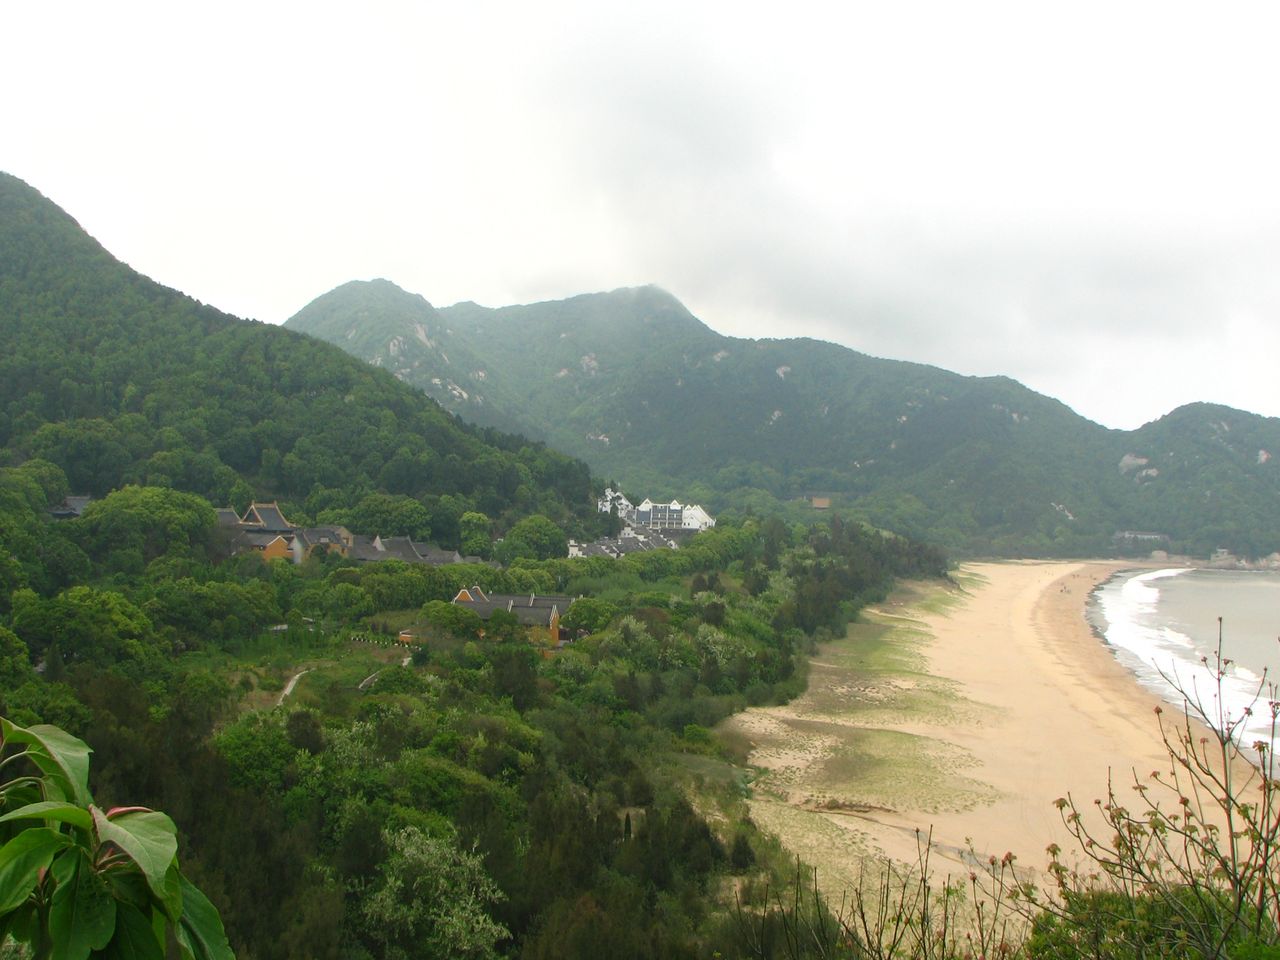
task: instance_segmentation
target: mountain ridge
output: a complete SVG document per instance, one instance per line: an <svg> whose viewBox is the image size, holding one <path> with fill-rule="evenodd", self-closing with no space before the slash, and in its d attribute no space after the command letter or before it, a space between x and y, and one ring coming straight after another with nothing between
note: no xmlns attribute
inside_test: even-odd
<svg viewBox="0 0 1280 960"><path fill-rule="evenodd" d="M814 338L735 338L716 333L664 290L651 285L494 309L467 303L432 309L443 333L438 344L414 343L372 311L353 321L363 290L357 285L322 295L287 321L286 327L308 332L318 306L345 317L363 340L383 348L355 354L422 388L458 416L534 435L591 463L595 471L640 489L732 506L752 503L754 490L782 500L816 490L833 494L877 523L974 552L1106 552L1116 531L1149 528L1168 535L1170 544L1202 552L1222 546L1256 555L1280 548L1280 523L1271 518L1280 488L1270 457L1280 451L1280 420L1207 404L1187 404L1131 432L1107 428L1006 376L966 376L925 364L878 358ZM1218 499L1189 492L1205 485L1230 495ZM440 357L464 354L469 362L445 369ZM1236 423L1236 434L1209 426L1215 418ZM1242 435L1258 446L1250 452L1236 441ZM1138 471L1120 465L1145 460Z"/></svg>

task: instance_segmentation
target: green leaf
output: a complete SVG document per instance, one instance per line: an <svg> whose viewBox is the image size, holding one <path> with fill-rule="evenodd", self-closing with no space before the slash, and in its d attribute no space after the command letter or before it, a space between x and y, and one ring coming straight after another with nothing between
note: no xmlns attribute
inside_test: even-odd
<svg viewBox="0 0 1280 960"><path fill-rule="evenodd" d="M130 871L112 870L107 872L106 878L108 882L113 896L116 900L129 903L141 910L150 910L151 900L150 892L145 879L140 871Z"/></svg>
<svg viewBox="0 0 1280 960"><path fill-rule="evenodd" d="M77 851L74 855L74 872L69 882L60 882L52 898L49 920L49 926L53 947L51 960L85 960L91 951L103 949L112 938L116 923L116 905L101 877L96 874L84 852Z"/></svg>
<svg viewBox="0 0 1280 960"><path fill-rule="evenodd" d="M55 885L69 884L73 881L78 868L81 851L80 847L71 847L56 855L48 871L47 876L51 877Z"/></svg>
<svg viewBox="0 0 1280 960"><path fill-rule="evenodd" d="M183 912L183 901L180 870L179 872L176 857L171 861L165 877L165 891L161 904L165 915L170 921L177 923Z"/></svg>
<svg viewBox="0 0 1280 960"><path fill-rule="evenodd" d="M89 830L92 826L92 818L88 811L73 804L57 801L43 801L29 804L0 817L0 823L21 819L29 819L52 820L67 823L80 829Z"/></svg>
<svg viewBox="0 0 1280 960"><path fill-rule="evenodd" d="M29 902L0 918L0 943L3 943L6 934L17 942L29 944L35 940L38 931L39 919L39 912L34 902Z"/></svg>
<svg viewBox="0 0 1280 960"><path fill-rule="evenodd" d="M3 805L16 809L17 807L40 801L42 798L41 789L38 783L26 782L19 786L6 789L4 784L0 784L0 790L3 790Z"/></svg>
<svg viewBox="0 0 1280 960"><path fill-rule="evenodd" d="M114 933L111 940L100 955L105 960L164 960L164 951L147 917L135 907L127 904L119 904L117 910L117 919Z"/></svg>
<svg viewBox="0 0 1280 960"><path fill-rule="evenodd" d="M55 854L70 843L69 837L47 828L33 828L24 831L0 848L0 916L23 904L39 882L40 872L48 867Z"/></svg>
<svg viewBox="0 0 1280 960"><path fill-rule="evenodd" d="M156 909L152 908L148 911L143 911L144 915L149 912L151 921L151 927L153 935L158 942L167 949L167 934L169 923L164 913Z"/></svg>
<svg viewBox="0 0 1280 960"><path fill-rule="evenodd" d="M99 841L113 843L136 863L141 870L153 895L163 903L167 900L166 875L177 854L176 827L168 816L157 811L127 813L111 819L97 806L90 807Z"/></svg>
<svg viewBox="0 0 1280 960"><path fill-rule="evenodd" d="M176 931L178 941L184 960L235 960L235 956L230 947L222 922L216 909L200 890L185 878L180 877L184 908L181 920Z"/></svg>
<svg viewBox="0 0 1280 960"><path fill-rule="evenodd" d="M87 806L92 800L88 787L89 757L91 750L85 742L54 726L41 724L26 728L19 727L4 718L0 718L0 737L6 743L25 744L38 748L30 753L29 758L42 772L54 780L61 791L63 799L69 799L81 806Z"/></svg>

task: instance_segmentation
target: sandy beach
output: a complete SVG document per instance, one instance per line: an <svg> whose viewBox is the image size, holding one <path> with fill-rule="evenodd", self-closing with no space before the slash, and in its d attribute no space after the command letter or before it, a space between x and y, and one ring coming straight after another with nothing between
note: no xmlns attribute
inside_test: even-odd
<svg viewBox="0 0 1280 960"><path fill-rule="evenodd" d="M1084 806L1105 794L1109 771L1127 794L1133 769L1144 775L1167 765L1154 710L1159 702L1116 662L1084 621L1084 605L1092 587L1125 565L1105 562L966 564L957 575L958 589L909 591L865 615L846 637L823 648L813 662L807 694L785 706L750 710L727 721L726 735L748 740L756 770L751 815L819 871L819 883L830 896L856 884L867 855L914 863L918 830L933 834L932 866L941 874L967 874L969 845L981 856L1014 852L1024 867L1041 868L1049 842L1071 846L1053 801L1069 792Z"/></svg>

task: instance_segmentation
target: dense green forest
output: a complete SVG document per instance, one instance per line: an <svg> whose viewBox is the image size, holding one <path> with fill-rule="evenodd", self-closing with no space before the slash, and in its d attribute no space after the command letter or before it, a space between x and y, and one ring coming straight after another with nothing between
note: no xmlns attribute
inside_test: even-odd
<svg viewBox="0 0 1280 960"><path fill-rule="evenodd" d="M17 179L0 173L0 337L0 462L42 458L61 467L73 493L101 495L128 483L170 487L243 509L252 498L281 501L294 523L355 521L357 533L405 533L409 530L360 529L360 505L373 494L415 510L413 533L452 548L460 545L459 519L468 511L484 513L499 532L523 516L539 512L576 533L593 533L599 524L591 508L591 480L586 465L516 436L464 426L424 396L323 343L272 326L238 320L135 274L100 247L67 215Z"/></svg>
<svg viewBox="0 0 1280 960"><path fill-rule="evenodd" d="M935 549L854 524L805 529L772 520L720 525L677 550L649 551L620 560L560 558L564 534L591 535L610 521L597 513L586 465L518 437L462 425L417 391L317 340L227 316L132 273L27 185L0 177L0 425L0 683L0 714L21 728L46 722L84 738L95 753L90 786L100 803L159 807L178 824L183 871L218 907L239 957L576 956L748 956L730 890L747 897L754 915L771 916L767 890L785 880L786 855L743 816L739 775L720 758L709 728L734 709L788 698L803 688L807 652L902 576L942 576L945 560ZM327 553L297 565L231 552L214 507L277 498L291 521L341 523L360 533L404 534L483 552L501 535L508 566L357 563ZM481 620L446 601L472 583L491 591L581 594L561 624L573 642L558 651L533 644L512 616ZM55 522L48 511L70 494L93 494L81 517ZM389 642L406 625L426 641L410 655Z"/></svg>
<svg viewBox="0 0 1280 960"><path fill-rule="evenodd" d="M354 564L335 555L296 565L248 554L224 560L209 502L169 488L126 487L105 496L77 519L55 523L45 512L69 487L60 467L36 459L0 472L0 537L5 577L0 635L0 714L22 725L50 721L87 740L94 751L93 792L106 803L142 804L167 811L181 830L183 869L220 909L233 947L242 958L399 956L698 957L748 955L724 885L754 878L756 895L785 877L785 855L742 816L738 780L692 794L725 806L715 817L690 802L690 780L723 769L708 728L735 709L787 698L802 689L812 643L885 594L896 576L942 576L943 556L915 542L839 522L805 531L774 521L708 530L685 547L613 559L518 560L509 567ZM490 591L581 594L562 624L575 643L541 655L512 616L485 621L447 602L461 586L478 582ZM402 652L365 642L410 621L430 638L402 665ZM291 697L273 710L287 675L309 668Z"/></svg>
<svg viewBox="0 0 1280 960"><path fill-rule="evenodd" d="M966 377L933 367L870 357L831 343L805 339L751 340L721 336L694 317L672 296L652 286L494 310L466 302L442 309L383 280L344 284L301 309L286 325L322 338L416 385L467 420L520 430L585 459L599 475L613 477L641 496L703 503L714 511L773 510L809 494L830 497L834 509L971 554L1026 556L1110 554L1136 548L1112 537L1123 530L1163 534L1158 546L1203 555L1221 547L1255 557L1280 549L1280 421L1209 404L1191 404L1135 431L1110 431L1006 377Z"/></svg>

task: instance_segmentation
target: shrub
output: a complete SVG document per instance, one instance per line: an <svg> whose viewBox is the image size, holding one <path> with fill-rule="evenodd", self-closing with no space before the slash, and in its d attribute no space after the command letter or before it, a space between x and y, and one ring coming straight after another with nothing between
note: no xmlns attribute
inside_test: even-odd
<svg viewBox="0 0 1280 960"><path fill-rule="evenodd" d="M3 768L18 773L0 787L0 944L8 937L26 946L36 960L54 956L85 957L92 951L120 957L163 957L170 932L185 960L234 960L220 918L211 903L178 869L176 826L164 813L140 807L119 807L105 811L94 804L88 788L89 747L82 741L51 725L22 728L0 717L0 756Z"/></svg>

